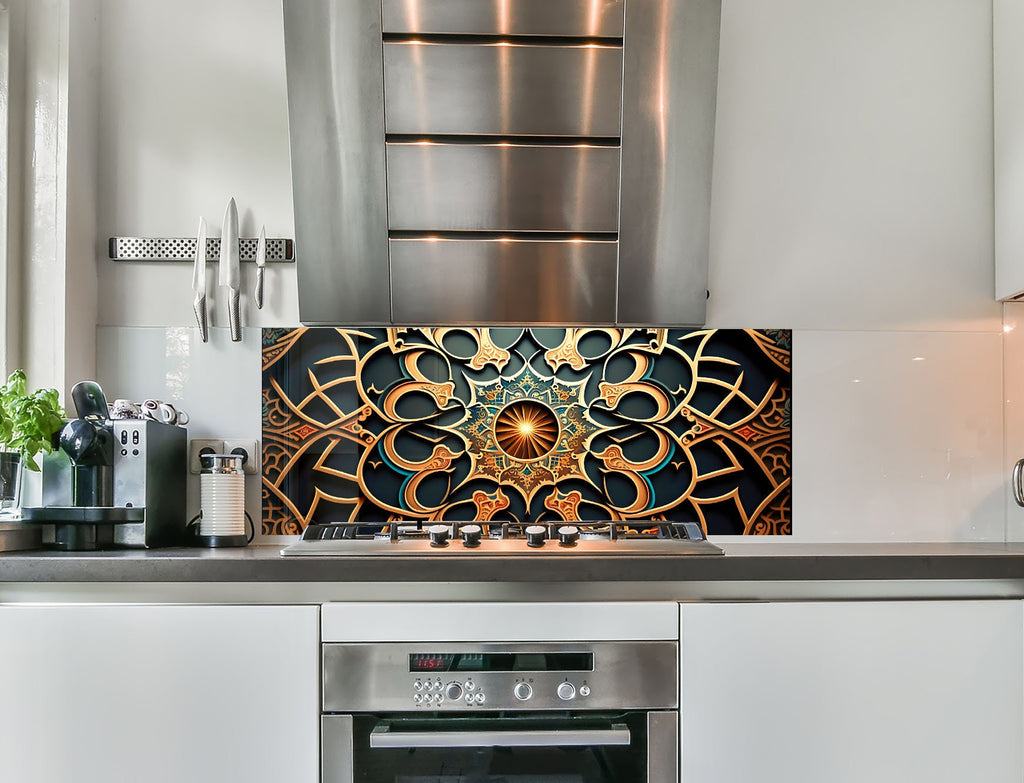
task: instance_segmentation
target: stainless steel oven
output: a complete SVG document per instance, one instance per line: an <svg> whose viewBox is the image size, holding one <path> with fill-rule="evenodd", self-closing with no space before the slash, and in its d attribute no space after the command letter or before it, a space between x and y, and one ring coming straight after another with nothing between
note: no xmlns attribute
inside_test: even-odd
<svg viewBox="0 0 1024 783"><path fill-rule="evenodd" d="M465 643L430 642L324 643L323 648L322 780L326 783L677 783L679 736L678 697L678 644L673 640L647 641Z"/></svg>

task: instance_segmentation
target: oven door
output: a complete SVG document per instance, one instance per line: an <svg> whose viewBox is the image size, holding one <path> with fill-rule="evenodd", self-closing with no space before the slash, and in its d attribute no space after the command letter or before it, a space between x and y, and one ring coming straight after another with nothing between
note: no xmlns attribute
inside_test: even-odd
<svg viewBox="0 0 1024 783"><path fill-rule="evenodd" d="M334 715L322 715L322 778L325 783L678 783L678 715L675 711L653 712L640 711L612 714L579 713L554 717L538 713L512 716Z"/></svg>

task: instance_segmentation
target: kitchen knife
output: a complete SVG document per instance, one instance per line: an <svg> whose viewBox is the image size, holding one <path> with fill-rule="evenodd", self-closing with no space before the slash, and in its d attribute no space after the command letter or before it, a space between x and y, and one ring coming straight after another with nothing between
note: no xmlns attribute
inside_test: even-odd
<svg viewBox="0 0 1024 783"><path fill-rule="evenodd" d="M197 240L197 246L194 265L192 286L195 293L193 305L201 338L204 343L208 341L208 328L206 298L206 241L207 227L205 218L200 218Z"/></svg>
<svg viewBox="0 0 1024 783"><path fill-rule="evenodd" d="M240 290L238 219L235 200L231 198L228 203L223 223L219 263L219 285L229 288L229 323L232 341L241 341L239 300Z"/></svg>
<svg viewBox="0 0 1024 783"><path fill-rule="evenodd" d="M261 226L260 234L258 238L255 261L256 265L256 282L254 294L254 301L257 309L262 309L263 303L265 266L266 260L266 237L265 226Z"/></svg>

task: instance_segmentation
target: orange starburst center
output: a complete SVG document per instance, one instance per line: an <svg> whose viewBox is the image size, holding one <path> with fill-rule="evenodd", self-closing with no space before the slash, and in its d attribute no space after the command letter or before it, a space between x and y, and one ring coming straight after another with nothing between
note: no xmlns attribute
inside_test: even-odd
<svg viewBox="0 0 1024 783"><path fill-rule="evenodd" d="M555 447L559 434L559 426L557 417L551 409L541 403L531 400L519 400L508 405L497 415L494 425L495 440L500 449L514 459L522 461L529 461L542 458Z"/></svg>

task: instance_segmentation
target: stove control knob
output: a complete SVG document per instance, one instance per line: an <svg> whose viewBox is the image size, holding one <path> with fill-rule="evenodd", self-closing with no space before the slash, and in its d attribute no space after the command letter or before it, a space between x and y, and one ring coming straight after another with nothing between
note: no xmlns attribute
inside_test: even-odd
<svg viewBox="0 0 1024 783"><path fill-rule="evenodd" d="M527 545L531 547L539 547L543 546L546 539L546 528L541 525L531 525L526 527L525 532L527 539Z"/></svg>
<svg viewBox="0 0 1024 783"><path fill-rule="evenodd" d="M516 699L520 701L527 701L533 696L533 688L526 682L519 682L514 687L513 693Z"/></svg>
<svg viewBox="0 0 1024 783"><path fill-rule="evenodd" d="M573 684L569 682L562 682L557 687L556 691L558 698L564 701L569 701L575 698L576 694L576 690Z"/></svg>
<svg viewBox="0 0 1024 783"><path fill-rule="evenodd" d="M463 689L461 684L457 682L452 682L447 684L445 691L445 697L450 701L457 701L461 699L463 694Z"/></svg>
<svg viewBox="0 0 1024 783"><path fill-rule="evenodd" d="M584 685L579 688L579 696L586 697L590 695L591 691L590 686Z"/></svg>
<svg viewBox="0 0 1024 783"><path fill-rule="evenodd" d="M564 526L560 526L557 531L560 541L560 545L569 547L570 546L575 546L577 541L579 538L579 531L578 527L570 525L566 525Z"/></svg>
<svg viewBox="0 0 1024 783"><path fill-rule="evenodd" d="M460 530L463 540L464 546L472 548L480 545L482 530L479 525L468 525L462 526Z"/></svg>
<svg viewBox="0 0 1024 783"><path fill-rule="evenodd" d="M449 528L447 525L437 524L429 527L428 532L430 540L431 547L442 547L447 546L449 534Z"/></svg>

